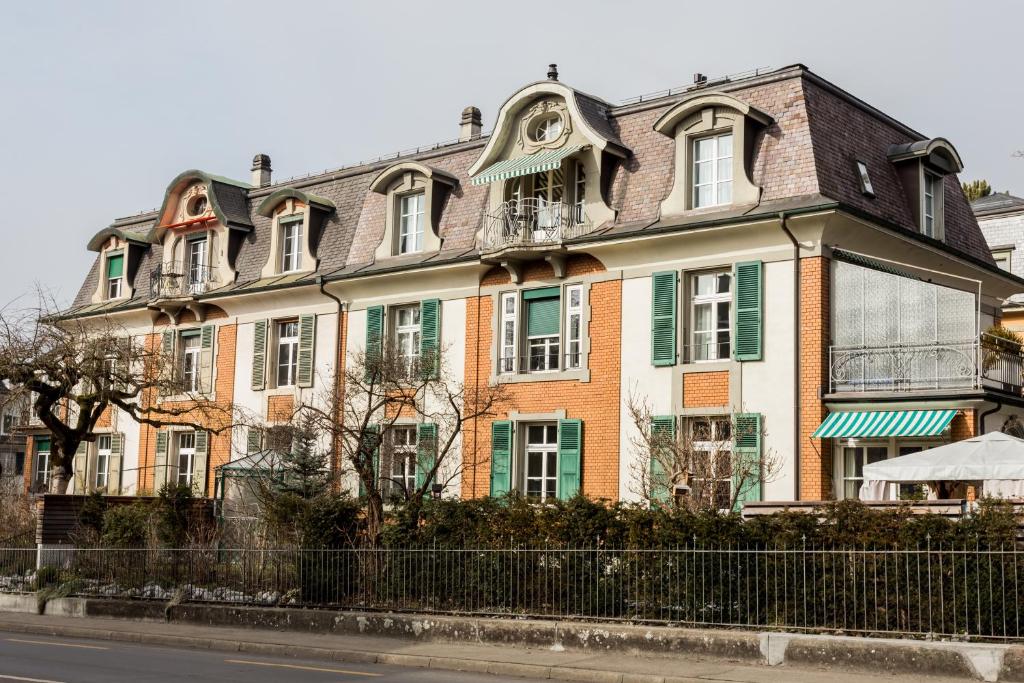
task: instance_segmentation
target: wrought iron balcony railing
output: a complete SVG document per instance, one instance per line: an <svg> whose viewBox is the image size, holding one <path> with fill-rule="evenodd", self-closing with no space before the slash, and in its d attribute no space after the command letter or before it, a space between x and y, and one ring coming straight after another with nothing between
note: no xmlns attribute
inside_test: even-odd
<svg viewBox="0 0 1024 683"><path fill-rule="evenodd" d="M830 346L830 393L855 392L909 392L933 390L993 389L1012 394L1021 394L1024 387L1024 358L1020 344L983 333L980 340L875 346Z"/></svg>
<svg viewBox="0 0 1024 683"><path fill-rule="evenodd" d="M563 241L587 234L592 228L583 206L558 202L550 202L540 198L528 198L504 202L491 212L485 212L483 219L483 231L479 241L479 248L484 252L496 251L508 248L556 245Z"/></svg>
<svg viewBox="0 0 1024 683"><path fill-rule="evenodd" d="M186 298L202 294L214 288L217 283L216 273L210 266L191 264L183 264L179 262L171 262L158 265L151 277L151 298L156 299L179 298Z"/></svg>

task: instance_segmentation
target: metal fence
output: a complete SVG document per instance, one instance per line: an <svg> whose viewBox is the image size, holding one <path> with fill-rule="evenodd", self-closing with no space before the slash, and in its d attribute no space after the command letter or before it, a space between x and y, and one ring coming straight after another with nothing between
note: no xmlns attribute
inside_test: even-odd
<svg viewBox="0 0 1024 683"><path fill-rule="evenodd" d="M714 627L771 628L819 632L953 636L995 639L1021 639L1022 598L1019 579L1024 578L1024 555L1015 548L946 547L917 549L781 548L706 547L698 546L659 550L575 549L558 548L322 550L147 550L75 549L47 550L38 558L36 549L0 549L0 591L15 592L60 586L60 594L265 605L639 622Z"/></svg>

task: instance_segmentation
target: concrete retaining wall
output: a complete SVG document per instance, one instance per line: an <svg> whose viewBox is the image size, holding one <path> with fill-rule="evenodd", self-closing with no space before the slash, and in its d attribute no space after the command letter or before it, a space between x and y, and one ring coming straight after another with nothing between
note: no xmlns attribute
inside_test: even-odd
<svg viewBox="0 0 1024 683"><path fill-rule="evenodd" d="M48 601L44 614L154 621L211 626L300 632L384 636L424 641L495 644L525 647L667 657L693 656L776 666L788 663L867 673L913 674L917 676L958 676L988 681L1024 681L1024 645L984 644L722 630L708 630L616 624L383 613L361 613L303 609L236 607L212 604L169 605L153 601L134 601L65 598ZM0 595L0 611L38 612L38 603L35 595Z"/></svg>

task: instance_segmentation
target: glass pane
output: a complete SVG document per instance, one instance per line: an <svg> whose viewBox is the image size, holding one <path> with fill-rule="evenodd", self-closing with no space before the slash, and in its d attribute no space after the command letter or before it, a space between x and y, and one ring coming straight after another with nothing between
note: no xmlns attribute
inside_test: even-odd
<svg viewBox="0 0 1024 683"><path fill-rule="evenodd" d="M887 447L869 447L867 450L867 463L870 464L886 460L887 458Z"/></svg>
<svg viewBox="0 0 1024 683"><path fill-rule="evenodd" d="M709 206L713 204L713 199L714 195L712 186L708 185L698 188L697 191L696 206Z"/></svg>
<svg viewBox="0 0 1024 683"><path fill-rule="evenodd" d="M557 443L557 426L551 425L546 427L546 443L552 445Z"/></svg>
<svg viewBox="0 0 1024 683"><path fill-rule="evenodd" d="M731 320L730 314L731 306L731 302L726 301L716 303L716 312L717 316L716 327L720 330L727 330L730 328Z"/></svg>
<svg viewBox="0 0 1024 683"><path fill-rule="evenodd" d="M528 443L533 444L538 444L543 443L544 434L544 430L543 426L535 425L531 425L528 429Z"/></svg>
<svg viewBox="0 0 1024 683"><path fill-rule="evenodd" d="M695 163L694 174L694 185L703 185L712 182L712 175L713 167L711 161Z"/></svg>
<svg viewBox="0 0 1024 683"><path fill-rule="evenodd" d="M731 180L717 184L717 203L722 204L731 203L732 199L731 188Z"/></svg>
<svg viewBox="0 0 1024 683"><path fill-rule="evenodd" d="M580 303L581 290L574 288L569 291L570 296L569 306L574 308L579 307Z"/></svg>
<svg viewBox="0 0 1024 683"><path fill-rule="evenodd" d="M732 156L732 135L729 134L718 136L718 156L723 157Z"/></svg>
<svg viewBox="0 0 1024 683"><path fill-rule="evenodd" d="M694 305L694 329L698 331L703 331L710 330L712 326L711 315L712 317L712 304L708 303L703 303Z"/></svg>
<svg viewBox="0 0 1024 683"><path fill-rule="evenodd" d="M719 181L731 181L732 177L732 159L721 159L717 162L718 178Z"/></svg>
<svg viewBox="0 0 1024 683"><path fill-rule="evenodd" d="M717 286L717 293L729 293L731 290L731 273L721 273L716 276Z"/></svg>
<svg viewBox="0 0 1024 683"><path fill-rule="evenodd" d="M696 282L694 295L699 296L709 295L715 292L715 276L711 274L701 274L696 276L695 281Z"/></svg>
<svg viewBox="0 0 1024 683"><path fill-rule="evenodd" d="M856 463L858 459L859 449L847 447L843 449L844 477L851 477L855 476L856 468Z"/></svg>
<svg viewBox="0 0 1024 683"><path fill-rule="evenodd" d="M706 138L695 141L694 146L694 157L695 161L700 161L712 158L714 147L714 138Z"/></svg>
<svg viewBox="0 0 1024 683"><path fill-rule="evenodd" d="M710 350L712 341L711 332L696 332L694 335L694 341L693 356L695 360L708 360L710 357Z"/></svg>

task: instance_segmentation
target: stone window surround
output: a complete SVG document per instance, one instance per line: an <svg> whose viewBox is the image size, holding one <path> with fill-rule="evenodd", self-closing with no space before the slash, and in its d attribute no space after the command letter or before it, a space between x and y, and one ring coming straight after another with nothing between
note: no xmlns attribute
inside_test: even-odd
<svg viewBox="0 0 1024 683"><path fill-rule="evenodd" d="M459 183L452 174L410 161L396 164L382 171L369 186L371 191L384 195L386 199L383 237L374 254L375 261L392 257L435 252L441 250L442 242L439 233L441 210L448 191ZM398 250L400 204L402 197L421 192L424 196L423 219L423 241L421 250L399 255Z"/></svg>
<svg viewBox="0 0 1024 683"><path fill-rule="evenodd" d="M261 277L271 277L277 275L285 274L282 270L282 231L283 223L295 220L301 220L302 225L301 248L301 268L288 274L312 272L316 267L316 260L313 256L310 246L311 231L310 226L310 206L294 198L288 198L275 208L272 218L272 227L270 233L270 255L261 272Z"/></svg>
<svg viewBox="0 0 1024 683"><path fill-rule="evenodd" d="M506 419L513 423L512 438L512 468L510 474L510 489L525 494L525 475L524 477L526 441L524 428L532 424L547 423L553 423L557 425L559 421L567 418L566 409L557 409L551 412L535 413L521 413L517 411L510 411ZM582 481L582 470L579 475Z"/></svg>
<svg viewBox="0 0 1024 683"><path fill-rule="evenodd" d="M755 205L760 201L761 189L751 180L753 143L758 128L771 124L770 117L734 97L720 93L702 93L684 100L668 110L654 125L654 130L675 140L675 160L673 185L669 194L661 203L661 216L679 215L694 212L710 212L732 206ZM732 203L693 208L693 143L697 139L730 132L733 137Z"/></svg>

